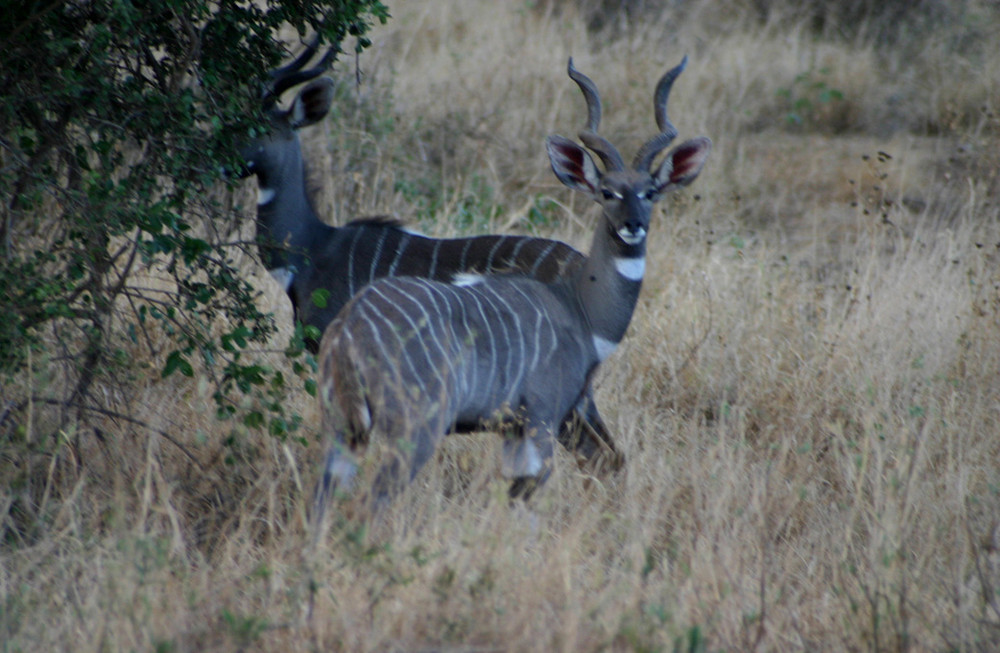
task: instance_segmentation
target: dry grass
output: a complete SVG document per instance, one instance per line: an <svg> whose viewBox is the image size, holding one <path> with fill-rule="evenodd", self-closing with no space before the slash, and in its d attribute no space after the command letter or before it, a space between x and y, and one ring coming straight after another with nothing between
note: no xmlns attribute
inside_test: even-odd
<svg viewBox="0 0 1000 653"><path fill-rule="evenodd" d="M407 494L367 533L345 520L312 552L302 522L319 449L247 432L228 446L202 382L160 377L137 360L133 394L118 405L163 433L108 419L81 424L50 454L4 459L0 506L0 647L4 650L408 650L440 651L601 650L994 650L1000 635L1000 152L1000 55L994 49L1000 19L987 3L964 2L970 18L887 45L861 34L838 39L775 2L768 18L737 2L626 3L634 14L587 32L600 3L411 1L401 4L361 61L366 80L359 89L345 84L336 116L306 134L321 211L338 223L362 214L392 213L433 234L534 231L586 247L594 215L586 201L563 190L548 169L542 144L546 133L574 135L584 121L583 104L564 70L568 55L599 84L605 101L604 133L629 152L652 133L651 85L686 52L692 58L671 99L671 115L683 138L707 134L716 148L696 185L664 203L651 236L647 281L629 335L597 379L597 399L629 462L614 478L586 478L565 455L529 513L508 508L495 436L455 436ZM35 406L17 444L51 438L49 407ZM261 275L260 286L286 322L287 304ZM53 383L40 360L23 383ZM305 395L294 407L314 424L317 410Z"/></svg>

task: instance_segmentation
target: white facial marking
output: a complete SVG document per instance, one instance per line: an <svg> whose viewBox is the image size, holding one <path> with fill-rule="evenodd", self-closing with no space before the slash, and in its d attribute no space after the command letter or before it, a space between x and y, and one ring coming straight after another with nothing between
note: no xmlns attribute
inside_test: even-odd
<svg viewBox="0 0 1000 653"><path fill-rule="evenodd" d="M645 268L645 257L622 257L613 259L614 266L621 276L632 281L639 281L643 279Z"/></svg>
<svg viewBox="0 0 1000 653"><path fill-rule="evenodd" d="M287 292L289 289L294 279L294 273L288 268L283 267L269 270L270 273L276 282Z"/></svg>
<svg viewBox="0 0 1000 653"><path fill-rule="evenodd" d="M640 227L637 231L634 232L626 227L623 227L617 231L619 236L627 245L638 245L646 238L646 230Z"/></svg>
<svg viewBox="0 0 1000 653"><path fill-rule="evenodd" d="M258 205L264 205L270 203L274 198L277 192L271 188L258 187Z"/></svg>
<svg viewBox="0 0 1000 653"><path fill-rule="evenodd" d="M301 125L306 121L305 104L297 98L293 104L290 118L290 122L295 128Z"/></svg>
<svg viewBox="0 0 1000 653"><path fill-rule="evenodd" d="M597 335L593 335L593 341L599 360L602 361L606 359L616 348L618 343L613 342L607 339Z"/></svg>
<svg viewBox="0 0 1000 653"><path fill-rule="evenodd" d="M464 287L473 286L482 283L484 279L483 275L479 274L462 272L454 274L451 281L451 284L458 287Z"/></svg>

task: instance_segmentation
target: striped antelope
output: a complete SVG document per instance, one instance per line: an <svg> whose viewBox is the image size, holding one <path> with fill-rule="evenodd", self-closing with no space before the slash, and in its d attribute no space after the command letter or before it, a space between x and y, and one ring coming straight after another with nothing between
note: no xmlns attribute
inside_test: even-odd
<svg viewBox="0 0 1000 653"><path fill-rule="evenodd" d="M422 278L382 278L358 292L326 330L320 347L322 430L334 437L315 496L314 517L319 524L335 489L349 489L370 441L378 438L390 445L385 459L375 472L368 507L378 509L416 475L453 424L482 422L504 429L502 472L512 480L511 496L526 498L550 475L553 440L561 418L580 400L597 365L613 351L625 333L637 301L645 266L646 238L653 204L669 191L691 183L700 172L712 147L708 138L695 138L675 147L655 169L652 162L677 135L665 111L671 86L687 61L662 76L655 91L655 115L660 132L641 148L629 168L615 147L597 133L601 115L600 97L592 81L569 65L568 74L582 90L588 106L588 122L579 139L603 161L603 173L584 148L561 136L548 137L547 149L553 171L564 185L588 194L603 207L588 257L571 261L557 278L547 282L521 275L463 275L449 283Z"/></svg>
<svg viewBox="0 0 1000 653"><path fill-rule="evenodd" d="M273 71L261 97L271 122L269 134L251 141L242 152L245 164L244 176L255 175L258 183L257 236L260 255L266 267L288 294L297 320L321 333L352 296L363 287L380 277L413 276L451 282L457 274L516 271L544 281L555 280L566 268L583 260L584 255L562 242L538 238L493 235L451 239L432 239L406 230L386 218L361 219L338 228L327 225L316 214L306 188L305 164L296 130L319 122L329 112L334 94L334 80L320 76L327 70L333 51L328 52L315 67L303 70L307 62L315 56L318 42L313 42L291 64ZM624 462L597 410L589 383L577 406L567 411L560 426L559 441L576 454L578 462L617 469ZM282 93L308 81L285 111L277 105ZM314 293L323 289L330 294L322 307L313 301ZM318 341L306 337L307 348L316 354ZM479 422L454 425L460 430L476 429Z"/></svg>

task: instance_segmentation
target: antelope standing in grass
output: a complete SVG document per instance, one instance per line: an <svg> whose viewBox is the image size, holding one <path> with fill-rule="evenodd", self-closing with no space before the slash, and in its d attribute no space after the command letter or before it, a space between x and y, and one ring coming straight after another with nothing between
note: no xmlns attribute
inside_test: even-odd
<svg viewBox="0 0 1000 653"><path fill-rule="evenodd" d="M459 274L516 271L544 281L552 281L585 258L581 253L561 242L530 237L492 235L467 238L433 239L403 229L398 223L384 218L361 219L338 228L325 224L315 212L306 189L305 164L296 130L316 123L329 112L334 94L334 80L321 76L328 67L332 52L328 52L314 68L302 69L316 55L316 41L289 65L273 71L261 97L270 121L269 133L250 142L242 152L245 164L244 176L255 175L258 183L257 238L261 260L289 296L297 320L322 332L346 303L362 287L381 277L413 276L451 282ZM597 410L589 383L578 404L564 413L558 440L577 455L578 461L619 468L623 461ZM282 93L308 81L285 111L277 105ZM324 306L317 306L312 297L318 289L330 293ZM318 342L307 337L307 348L316 354ZM463 431L478 427L479 423L454 425Z"/></svg>
<svg viewBox="0 0 1000 653"><path fill-rule="evenodd" d="M603 209L587 257L570 261L555 279L544 281L521 275L462 275L449 283L422 278L380 279L358 292L326 330L320 348L322 429L333 437L314 502L314 518L320 524L332 492L350 487L370 439L380 437L392 445L373 478L370 508L377 509L415 476L453 425L483 423L505 429L501 471L511 481L510 496L526 498L550 475L553 443L561 419L581 398L597 365L613 351L625 333L637 301L645 267L646 239L653 204L669 191L692 182L700 172L712 147L708 138L695 138L675 147L655 169L652 162L677 135L665 111L671 86L687 59L660 79L653 97L659 133L641 148L629 168L615 147L598 133L602 105L595 84L569 64L568 74L582 89L588 108L588 122L579 139L603 161L603 173L583 147L558 135L546 139L551 167L562 184L591 196Z"/></svg>

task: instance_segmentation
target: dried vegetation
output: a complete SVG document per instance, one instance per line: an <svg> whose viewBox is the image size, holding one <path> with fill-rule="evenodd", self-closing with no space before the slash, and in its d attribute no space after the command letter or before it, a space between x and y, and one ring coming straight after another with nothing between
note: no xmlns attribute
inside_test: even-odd
<svg viewBox="0 0 1000 653"><path fill-rule="evenodd" d="M565 455L529 514L507 506L495 436L455 436L414 486L369 532L340 522L317 552L308 550L303 518L320 448L248 432L228 443L199 382L160 376L138 359L133 371L141 400L127 408L157 431L108 416L60 434L57 452L13 471L6 462L0 496L0 638L3 650L689 650L995 650L1000 633L1000 57L1000 18L993 3L638 1L401 2L360 61L361 86L350 63L340 63L341 99L331 119L304 134L320 211L337 224L359 215L390 213L435 236L502 231L556 236L584 249L594 216L588 203L562 189L547 167L542 139L553 131L571 137L584 123L584 103L564 72L567 56L596 81L605 99L604 134L629 151L652 134L651 84L686 52L692 59L671 97L670 113L683 138L706 134L715 145L708 167L690 189L663 204L651 236L647 283L628 338L599 375L597 399L629 460L620 475L587 477ZM47 438L48 406L37 406L31 421L7 438ZM245 266L286 323L286 302L250 259ZM52 384L42 360L22 382ZM299 413L316 422L312 398L301 396ZM270 365L285 365L279 354L264 354Z"/></svg>

